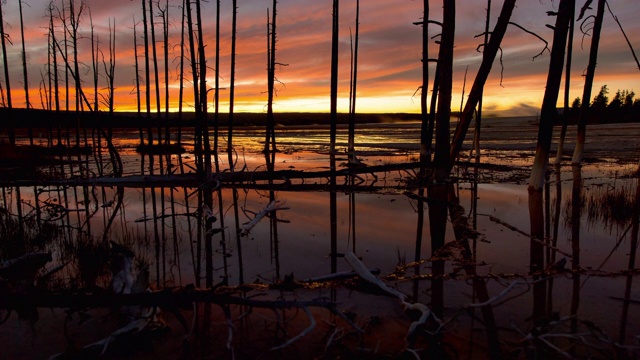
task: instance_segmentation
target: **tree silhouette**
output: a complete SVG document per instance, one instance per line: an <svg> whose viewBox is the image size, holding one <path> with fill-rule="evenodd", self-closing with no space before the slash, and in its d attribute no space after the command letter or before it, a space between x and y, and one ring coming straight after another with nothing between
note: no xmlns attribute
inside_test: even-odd
<svg viewBox="0 0 640 360"><path fill-rule="evenodd" d="M598 0L597 12L594 21L591 46L590 48L589 61L585 78L585 82L583 94L583 99L590 98L595 74L602 25L604 14L605 0ZM583 102L578 120L578 124L576 144L573 155L572 164L579 164L582 162L583 152L586 134L586 127L589 110L588 104L584 103Z"/></svg>
<svg viewBox="0 0 640 360"><path fill-rule="evenodd" d="M547 167L553 127L557 119L557 110L556 106L559 94L563 70L566 44L569 26L573 11L571 9L575 7L575 0L562 0L559 5L559 9L556 15L556 22L554 28L553 43L551 51L551 57L541 112L535 157L529 180L529 191L541 191L544 184Z"/></svg>

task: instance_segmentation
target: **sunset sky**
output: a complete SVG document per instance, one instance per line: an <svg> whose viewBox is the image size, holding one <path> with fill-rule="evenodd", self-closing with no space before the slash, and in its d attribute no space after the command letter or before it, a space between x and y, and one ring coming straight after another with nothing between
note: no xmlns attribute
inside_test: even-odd
<svg viewBox="0 0 640 360"><path fill-rule="evenodd" d="M415 94L421 80L421 28L411 24L422 19L422 1L402 0L383 1L365 0L361 2L359 69L357 111L362 112L419 112L419 93ZM289 65L277 67L276 77L280 81L274 110L282 112L329 112L329 100L332 0L279 0L278 5L278 29L277 62ZM500 86L500 66L497 61L485 89L485 111L508 115L535 115L540 107L549 63L549 52L532 60L545 46L541 41L513 26L508 29L503 46L504 77ZM88 7L80 21L80 57L84 64L80 72L89 101L93 99L93 76L91 72L89 9L103 50L108 61L107 36L109 18L115 19L117 36L116 87L116 111L136 110L133 32L133 22L142 20L141 0L86 0ZM240 0L238 12L238 38L236 88L236 112L266 112L266 16L272 0ZM618 88L640 92L640 73L618 26L607 11L605 18L598 65L594 86L594 96L602 85L607 84L613 95ZM454 71L454 110L459 109L465 70L468 66L467 93L481 61L481 54L475 50L482 38L473 38L484 30L486 1L480 0L457 1L457 20ZM42 108L39 87L47 72L47 0L26 0L23 6L31 104L36 108ZM25 107L21 58L20 26L17 0L12 0L2 5L6 30L14 45L7 44L13 107ZM545 12L557 9L558 0L520 0L511 20L552 42L552 31L544 25L555 23ZM342 0L340 7L340 111L346 111L349 91L350 29L355 30L355 1ZM182 1L170 0L170 100L172 111L177 109L180 22ZM640 0L609 0L610 7L618 17L636 50L640 53ZM228 88L230 75L231 0L222 0L221 4L220 87ZM581 95L590 42L577 28L574 50L572 99ZM208 87L214 86L215 36L215 1L203 2L205 38L208 66ZM140 75L144 77L142 26L138 23ZM191 83L186 83L184 110L191 111L193 106ZM431 1L431 19L441 19L442 1ZM162 26L156 17L157 52L163 55ZM162 109L164 109L164 62L159 58ZM221 90L220 112L228 112L228 90ZM492 28L500 11L503 1L493 0ZM100 63L100 87L105 94L104 68ZM437 57L437 45L432 40L431 57ZM151 89L152 112L155 108L155 90ZM430 25L430 33L436 36L440 29ZM62 29L58 26L56 37L62 39ZM187 80L190 66L186 63L185 70ZM0 73L5 93L4 73ZM578 6L582 6L585 0L577 0ZM61 98L65 97L61 83ZM61 0L53 2L61 7Z"/></svg>

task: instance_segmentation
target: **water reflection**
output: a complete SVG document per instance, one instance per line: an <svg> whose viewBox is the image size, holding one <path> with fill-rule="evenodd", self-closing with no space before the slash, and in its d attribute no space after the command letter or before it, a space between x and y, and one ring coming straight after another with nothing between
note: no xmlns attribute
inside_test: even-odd
<svg viewBox="0 0 640 360"><path fill-rule="evenodd" d="M356 356L376 347L368 340L382 335L398 341L387 354L398 356L405 347L443 356L475 357L497 358L512 355L581 357L597 349L599 356L628 356L640 328L632 320L637 314L633 281L636 274L639 187L637 178L620 176L611 181L582 169L555 169L545 191L528 194L521 185L479 183L472 177L453 183L415 185L416 167L374 168L380 157L363 157L370 169L352 165L341 154L284 152L250 153L218 178L163 183L158 176L189 175L195 160L190 155L170 156L124 154L124 168L144 176L134 187L80 180L93 172L106 174L113 165L107 156L68 161L49 170L67 180L2 186L1 197L1 260L18 259L28 254L51 254L51 261L32 272L42 293L113 294L114 284L145 284L144 289L172 291L215 289L251 301L264 297L274 301L315 300L327 298L340 304L338 308L367 333L358 336L350 325L334 315L319 314L315 331L307 334L310 345L297 356L339 348ZM212 305L200 305L168 310L161 317L176 324L162 348L175 345L178 353L228 355L227 334L232 333L231 347L259 343L264 349L286 342L306 329L307 318L301 308L259 310L248 303ZM404 311L396 300L382 297L353 280L304 282L300 280L334 274L344 277L351 269L341 255L353 251L369 268L378 268L383 279L417 303L428 305L439 321L431 319L409 340L404 338L415 314ZM40 313L34 331L61 326L58 315ZM1 291L22 289L3 262ZM52 354L66 350L68 340L52 336L45 348ZM603 207L615 198L630 210L625 218ZM97 333L74 337L76 344L88 344L100 339ZM3 337L10 322L18 323L18 315L9 314L8 321L0 326ZM18 314L35 322L34 308L24 309ZM315 176L304 177L296 167L315 170ZM9 354L18 354L27 344L18 342ZM118 329L120 324L108 323L102 334ZM81 321L69 321L68 326L80 330ZM91 308L85 311L93 315L101 310ZM186 346L180 340L189 334Z"/></svg>

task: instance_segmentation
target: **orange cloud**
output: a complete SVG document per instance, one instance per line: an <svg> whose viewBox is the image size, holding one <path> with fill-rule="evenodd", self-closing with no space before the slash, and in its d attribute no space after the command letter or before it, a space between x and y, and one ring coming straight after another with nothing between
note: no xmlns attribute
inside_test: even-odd
<svg viewBox="0 0 640 360"><path fill-rule="evenodd" d="M421 82L421 28L411 23L421 20L423 14L420 1L361 1L358 88L358 112L419 112L419 105L414 95ZM329 111L331 3L327 1L302 2L291 0L283 0L278 3L278 24L277 61L289 66L279 66L276 74L280 83L275 105L277 111ZM502 110L540 107L548 65L548 52L532 60L545 47L543 42L515 27L510 27L503 43L502 62L496 61L485 91L485 106ZM265 0L248 0L240 3L238 18L238 41L236 71L236 111L263 111L266 103L266 25L267 9L273 2ZM115 19L117 52L115 84L116 110L128 111L137 109L134 66L133 22L142 20L141 3L137 1L89 2L95 31L101 49L107 57L108 19ZM462 93L464 73L468 66L466 89L470 89L482 56L476 49L482 38L473 37L484 32L485 2L459 2L457 12L453 109L458 109ZM637 82L636 67L616 24L609 17L605 22L595 86L608 85L610 89L632 89ZM34 107L40 107L41 81L47 86L47 6L34 2L25 9L25 40L29 74L30 99ZM169 86L170 108L178 109L178 88L182 1L170 0L169 5L169 84L164 84L164 59L159 59L161 105L164 110L165 86ZM24 99L18 12L16 3L3 4L5 20L10 26L5 28L13 41L8 56L14 106L24 106ZM355 3L342 2L340 12L340 111L346 111L349 88L350 54L350 31L355 29ZM549 0L521 2L514 13L513 21L546 39L551 40L551 31L544 25L554 21L545 14L557 5ZM93 103L93 84L89 16L87 11L80 20L79 59L84 92ZM221 2L220 87L229 88L230 67L231 2ZM202 3L208 68L207 87L214 86L215 2ZM612 5L628 34L640 32L640 4L635 0L621 0ZM581 73L586 65L589 41L581 48L581 37L575 39L574 69L572 97L580 96L582 84ZM188 112L193 104L189 62L185 66L185 85L183 105ZM144 69L142 23L137 24L139 73L144 88ZM164 51L160 19L156 17L156 49L162 58ZM434 37L430 47L430 58L436 58L438 49L435 41L440 30L435 24L429 28ZM220 111L228 110L228 90L220 90ZM99 92L106 95L104 71L100 55ZM151 109L155 111L155 81L151 63ZM432 1L431 19L440 20L441 7ZM62 42L63 32L60 21L56 19L56 37ZM498 3L492 9L492 25L500 11ZM64 73L62 58L58 57L61 80ZM62 0L53 2L60 8Z"/></svg>

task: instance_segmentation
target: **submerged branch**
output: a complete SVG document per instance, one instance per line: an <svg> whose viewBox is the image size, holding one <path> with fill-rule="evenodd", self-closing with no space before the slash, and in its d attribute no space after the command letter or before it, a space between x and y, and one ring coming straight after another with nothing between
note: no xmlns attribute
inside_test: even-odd
<svg viewBox="0 0 640 360"><path fill-rule="evenodd" d="M491 221L506 227L511 230L515 232L519 233L529 238L533 241L541 244L546 247L566 256L570 258L574 257L569 253L564 251L542 240L541 240L522 230L493 216L485 214L477 214L483 216L488 216Z"/></svg>

